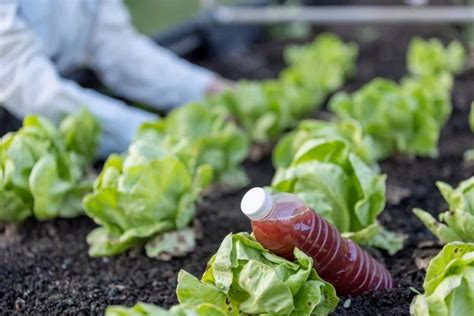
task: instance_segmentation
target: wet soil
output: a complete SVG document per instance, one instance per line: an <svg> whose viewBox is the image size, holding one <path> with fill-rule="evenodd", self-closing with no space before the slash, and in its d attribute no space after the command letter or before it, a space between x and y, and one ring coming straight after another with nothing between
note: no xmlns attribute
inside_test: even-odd
<svg viewBox="0 0 474 316"><path fill-rule="evenodd" d="M239 210L239 202L245 190L224 194L217 193L200 201L198 219L204 227L204 238L198 241L197 249L187 257L165 262L160 262L146 257L142 251L136 251L110 258L90 258L87 254L86 236L96 225L86 217L68 220L61 219L40 223L30 219L18 231L17 239L0 246L0 314L45 315L87 315L102 314L107 306L112 304L133 305L139 300L168 307L177 303L175 294L176 276L181 268L199 276L204 271L207 261L217 249L224 236L231 232L249 231L250 226ZM409 287L421 290L425 271L417 266L423 258L431 256L439 250L434 238L411 213L412 207L421 207L435 214L446 208L434 182L440 180L456 185L460 181L473 175L474 167L463 162L463 151L474 147L474 140L467 123L469 104L474 98L474 70L469 70L457 77L453 95L453 113L441 136L439 157L435 159L423 158L411 159L401 156L381 162L382 171L388 175L388 194L390 199L380 221L388 228L409 235L405 248L394 256L375 250L369 250L388 266L397 284L396 288L367 294L351 299L343 298L334 315L407 315L414 293ZM375 76L398 79L405 74L405 54L408 41L413 35L434 36L447 40L460 37L459 29L445 27L373 27L346 28L329 28L346 39L356 40L361 46L357 73L343 89L353 91ZM249 78L273 78L283 66L282 50L288 41L269 40L254 45L248 53L230 57L220 61L200 61L205 65L232 79ZM252 180L250 186L269 185L274 171L270 157L257 162L246 162L245 167Z"/></svg>

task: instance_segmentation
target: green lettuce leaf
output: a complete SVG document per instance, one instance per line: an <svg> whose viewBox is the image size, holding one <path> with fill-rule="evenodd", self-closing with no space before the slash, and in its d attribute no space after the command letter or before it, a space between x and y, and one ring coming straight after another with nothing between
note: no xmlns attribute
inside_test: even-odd
<svg viewBox="0 0 474 316"><path fill-rule="evenodd" d="M425 290L424 294L417 295L413 301L410 308L411 314L416 316L427 315L471 315L474 301L474 244L470 243L453 242L445 245L441 251L436 257L432 259L428 267L425 280L423 286Z"/></svg>
<svg viewBox="0 0 474 316"><path fill-rule="evenodd" d="M31 216L35 216L38 220L45 220L57 217L73 217L82 213L81 200L84 195L92 189L92 183L87 173L87 168L93 158L97 146L100 130L98 123L88 111L84 109L78 113L67 116L61 123L59 129L47 119L37 116L27 116L24 120L22 128L16 132L5 135L0 141L0 206L0 222L19 223Z"/></svg>
<svg viewBox="0 0 474 316"><path fill-rule="evenodd" d="M427 212L420 209L414 209L414 213L441 242L446 243L455 241L474 242L474 177L472 177L460 183L456 189L445 183L441 182L437 182L437 186L448 204L449 209L439 215L439 222Z"/></svg>
<svg viewBox="0 0 474 316"><path fill-rule="evenodd" d="M187 228L195 215L196 209L195 204L201 192L209 183L212 178L212 168L207 165L201 165L194 173L177 157L170 155L137 164L125 165L123 156L111 155L107 161L102 172L94 183L94 192L84 197L83 204L87 215L91 217L100 226L88 235L87 240L91 247L89 252L91 256L106 256L118 254L137 244L146 244L147 253L152 256L184 255L194 247L194 234ZM181 230L183 236L174 234L162 234ZM179 243L182 236L184 241Z"/></svg>
<svg viewBox="0 0 474 316"><path fill-rule="evenodd" d="M385 204L385 175L381 175L377 170L367 165L358 156L351 152L351 147L345 140L337 139L314 138L308 140L301 145L288 167L278 168L272 182L272 188L277 191L292 193L297 195L319 214L333 224L344 236L352 239L359 244L374 246L385 249L392 255L402 248L403 236L387 232L377 221L378 215L383 211Z"/></svg>
<svg viewBox="0 0 474 316"><path fill-rule="evenodd" d="M179 272L177 294L180 303L194 306L205 303L211 304L226 312L227 315L326 315L333 311L338 302L335 290L331 285L320 278L312 266L312 259L299 250L295 249L295 263L274 255L265 249L247 233L229 235L225 238L217 252L210 260L201 281L184 271Z"/></svg>
<svg viewBox="0 0 474 316"><path fill-rule="evenodd" d="M74 217L82 213L81 199L91 190L91 184L89 180L71 182L69 179L62 179L59 169L58 163L53 154L47 154L38 160L32 169L30 174L29 181L30 192L34 199L33 206L33 213L37 219L42 220L53 218L57 216L64 217Z"/></svg>

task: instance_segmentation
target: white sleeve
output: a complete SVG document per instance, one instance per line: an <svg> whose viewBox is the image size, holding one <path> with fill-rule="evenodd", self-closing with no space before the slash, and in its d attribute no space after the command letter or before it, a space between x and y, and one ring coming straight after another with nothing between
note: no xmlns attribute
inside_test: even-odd
<svg viewBox="0 0 474 316"><path fill-rule="evenodd" d="M102 125L103 133L101 144L101 154L105 155L111 152L120 152L125 150L136 129L142 122L154 119L157 117L146 112L131 108L121 101L113 99L89 89L82 88L73 82L60 78L54 66L43 52L40 41L36 38L33 32L17 14L18 5L15 0L1 0L0 9L0 103L13 114L21 118L29 114L38 114L48 117L56 122L67 113L73 113L77 111L83 106L87 106L100 121Z"/></svg>
<svg viewBox="0 0 474 316"><path fill-rule="evenodd" d="M192 64L180 58L168 50L159 46L147 37L138 33L131 25L129 15L121 0L110 0L101 2L91 50L91 65L98 73L101 80L118 94L126 98L140 101L160 109L164 109L188 102L200 100L205 94L207 88L216 75L205 69Z"/></svg>

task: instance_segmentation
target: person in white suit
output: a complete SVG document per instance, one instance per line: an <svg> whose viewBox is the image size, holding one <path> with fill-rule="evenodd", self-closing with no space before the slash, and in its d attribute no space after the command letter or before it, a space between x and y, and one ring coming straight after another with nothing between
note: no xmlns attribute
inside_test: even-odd
<svg viewBox="0 0 474 316"><path fill-rule="evenodd" d="M201 99L207 94L223 90L229 85L228 81L209 71L181 59L169 51L157 45L149 38L138 33L131 24L130 17L121 0L0 0L0 104L17 117L21 118L29 114L40 114L58 122L66 113L73 113L86 105L102 124L101 154L125 151L137 127L145 121L156 119L155 115L129 106L121 101L92 90L81 87L74 82L60 77L66 71L85 66L94 70L102 82L116 94L127 99L145 103L161 110L169 110L169 106L176 106Z"/></svg>

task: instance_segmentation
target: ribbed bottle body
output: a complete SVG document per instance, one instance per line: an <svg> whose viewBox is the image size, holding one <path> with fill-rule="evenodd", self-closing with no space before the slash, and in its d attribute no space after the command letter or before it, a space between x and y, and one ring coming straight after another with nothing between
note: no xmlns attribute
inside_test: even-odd
<svg viewBox="0 0 474 316"><path fill-rule="evenodd" d="M339 295L358 295L368 291L377 290L393 287L393 280L387 269L351 240L343 238L336 228L310 208L306 207L299 199L294 201L287 201L280 203L275 203L273 210L264 220L252 221L253 231L257 240L266 248L279 255L289 259L293 259L293 249L297 247L314 259L314 266L318 274L324 279L334 285Z"/></svg>

